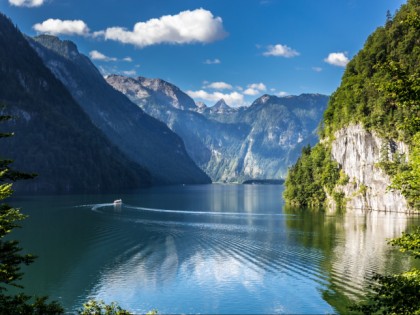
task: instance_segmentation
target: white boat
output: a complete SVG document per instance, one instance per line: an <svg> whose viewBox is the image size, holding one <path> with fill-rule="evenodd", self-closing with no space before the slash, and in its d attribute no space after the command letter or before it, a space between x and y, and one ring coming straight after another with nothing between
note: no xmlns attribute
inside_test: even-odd
<svg viewBox="0 0 420 315"><path fill-rule="evenodd" d="M122 203L122 199L116 199L118 200L114 200L113 204L116 205L121 205Z"/></svg>

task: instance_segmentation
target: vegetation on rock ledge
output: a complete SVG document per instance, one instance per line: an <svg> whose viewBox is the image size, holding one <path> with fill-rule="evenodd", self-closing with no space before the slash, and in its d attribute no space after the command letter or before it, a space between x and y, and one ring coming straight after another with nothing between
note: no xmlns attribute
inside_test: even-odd
<svg viewBox="0 0 420 315"><path fill-rule="evenodd" d="M394 139L408 144L410 152L407 162L404 158L382 161L379 165L391 176L392 182L390 189L399 189L413 209L420 209L420 19L420 0L408 0L407 4L403 5L393 19L389 14L385 25L377 29L367 40L364 47L348 64L340 86L331 97L320 128L321 143L311 150L305 149L297 163L289 170L284 197L287 203L303 206L315 206L325 201L327 194L331 194L337 202L344 199L333 191L338 180L336 175L322 179L322 174L331 172L333 163L327 148L329 142L333 141L335 132L352 124L362 124L365 129L375 132L384 139ZM322 163L317 163L320 149L318 146L324 147L325 158ZM335 173L340 172L336 166Z"/></svg>

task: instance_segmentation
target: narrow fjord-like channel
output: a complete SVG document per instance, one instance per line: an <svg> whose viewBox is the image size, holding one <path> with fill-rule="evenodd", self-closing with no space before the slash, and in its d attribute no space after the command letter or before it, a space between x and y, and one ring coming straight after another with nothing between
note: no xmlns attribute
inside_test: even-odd
<svg viewBox="0 0 420 315"><path fill-rule="evenodd" d="M16 197L12 203L31 216L24 223L24 229L15 233L25 250L40 256L34 264L25 269L24 286L27 293L48 296L59 301L70 311L77 309L89 298L101 299L107 302L116 301L124 308L141 313L155 308L161 313L239 313L243 314L290 313L309 314L344 313L349 302L358 298L369 282L368 278L374 272L398 272L409 269L414 262L388 245L385 240L398 236L420 222L419 217L395 213L349 211L343 214L331 214L321 211L295 210L285 208L282 199L282 186L274 185L214 185L154 188L123 195L92 195ZM112 201L121 197L124 204L115 206Z"/></svg>

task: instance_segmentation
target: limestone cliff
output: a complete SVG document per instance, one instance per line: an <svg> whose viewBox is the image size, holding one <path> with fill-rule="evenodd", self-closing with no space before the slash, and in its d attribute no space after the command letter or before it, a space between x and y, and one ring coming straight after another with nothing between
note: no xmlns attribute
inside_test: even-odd
<svg viewBox="0 0 420 315"><path fill-rule="evenodd" d="M416 0L408 0L394 16L389 16L384 26L376 29L367 39L364 46L347 65L340 85L331 96L320 127L320 143L312 148L304 148L298 161L289 171L284 194L287 203L303 207L341 206L346 204L348 208L355 208L394 211L420 210L420 49L420 2ZM390 190L391 186L400 192Z"/></svg>
<svg viewBox="0 0 420 315"><path fill-rule="evenodd" d="M406 200L399 191L388 188L391 183L391 178L377 165L383 157L384 151L390 160L397 153L407 158L408 156L408 146L402 142L398 142L391 140L382 139L374 132L366 131L361 125L353 124L334 133L335 138L332 142L331 147L331 151L333 159L338 162L342 170L347 176L349 180L346 184L337 186L335 191L342 191L345 195L347 208L360 209L370 209L399 212L404 212L408 210L408 206ZM335 204L333 198L329 197L327 202L334 208Z"/></svg>

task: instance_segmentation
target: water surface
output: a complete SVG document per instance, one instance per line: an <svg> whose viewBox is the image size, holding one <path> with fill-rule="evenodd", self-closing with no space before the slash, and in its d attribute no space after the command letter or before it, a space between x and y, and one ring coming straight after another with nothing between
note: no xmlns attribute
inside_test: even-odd
<svg viewBox="0 0 420 315"><path fill-rule="evenodd" d="M70 311L79 308L84 301L91 298L101 299L107 302L116 301L124 308L141 313L157 308L160 313L193 313L260 314L275 313L310 314L345 313L348 303L359 298L373 272L398 272L411 268L413 261L386 244L386 239L396 237L420 223L419 217L377 212L349 212L342 214L285 209L281 198L282 186L272 185L215 185L166 187L148 189L124 195L90 195L19 197L12 200L12 204L22 207L23 212L30 215L22 230L14 234L20 238L25 249L40 256L36 262L25 270L24 285L28 294L48 295L58 300ZM112 205L112 200L123 198L122 207Z"/></svg>

